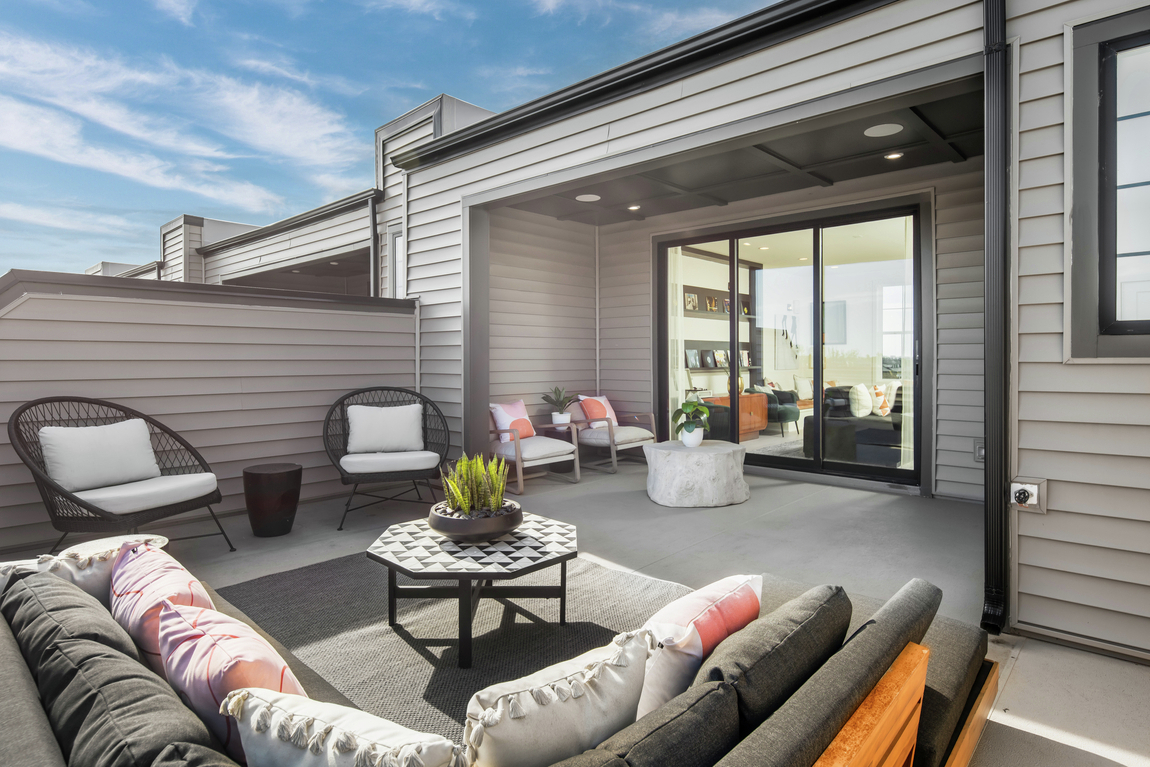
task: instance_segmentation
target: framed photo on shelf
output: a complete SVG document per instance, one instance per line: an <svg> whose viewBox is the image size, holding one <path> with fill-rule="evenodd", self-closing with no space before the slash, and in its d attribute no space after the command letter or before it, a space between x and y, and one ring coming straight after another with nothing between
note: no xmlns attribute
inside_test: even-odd
<svg viewBox="0 0 1150 767"><path fill-rule="evenodd" d="M715 352L711 350L701 350L700 355L703 368L716 368L716 359Z"/></svg>
<svg viewBox="0 0 1150 767"><path fill-rule="evenodd" d="M728 367L729 361L727 351L723 349L716 349L714 352L715 367L722 368Z"/></svg>
<svg viewBox="0 0 1150 767"><path fill-rule="evenodd" d="M718 312L718 301L717 297L713 296L706 296L706 310L709 312Z"/></svg>
<svg viewBox="0 0 1150 767"><path fill-rule="evenodd" d="M741 366L749 368L751 363L750 352L749 350L740 350L739 353Z"/></svg>
<svg viewBox="0 0 1150 767"><path fill-rule="evenodd" d="M730 308L731 310L730 302L730 298L723 298L724 308L724 313L730 314Z"/></svg>
<svg viewBox="0 0 1150 767"><path fill-rule="evenodd" d="M700 350L690 349L685 351L686 357L686 366L690 369L696 369L701 367Z"/></svg>
<svg viewBox="0 0 1150 767"><path fill-rule="evenodd" d="M698 295L694 293L685 293L684 307L686 311L698 311L699 308Z"/></svg>

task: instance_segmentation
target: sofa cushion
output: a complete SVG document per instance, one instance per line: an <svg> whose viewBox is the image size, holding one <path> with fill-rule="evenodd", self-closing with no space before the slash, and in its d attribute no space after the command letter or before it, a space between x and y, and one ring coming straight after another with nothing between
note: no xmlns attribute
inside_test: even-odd
<svg viewBox="0 0 1150 767"><path fill-rule="evenodd" d="M237 763L223 754L213 749L198 744L180 743L173 743L166 747L153 761L150 767L240 767Z"/></svg>
<svg viewBox="0 0 1150 767"><path fill-rule="evenodd" d="M619 426L614 428L615 445L622 445L656 439L649 430L636 426ZM579 434L579 443L595 446L608 446L610 438L609 430L604 426L603 428L583 429Z"/></svg>
<svg viewBox="0 0 1150 767"><path fill-rule="evenodd" d="M787 700L821 665L843 645L853 608L842 587L825 585L816 587L786 603L724 640L702 666L695 681L696 685L714 681L723 681L732 684L738 696L740 731L743 737L753 731Z"/></svg>
<svg viewBox="0 0 1150 767"><path fill-rule="evenodd" d="M423 428L423 404L418 402L413 404L382 407L378 406L352 405L347 408L348 434L347 453L365 453L415 451L424 451Z"/></svg>
<svg viewBox="0 0 1150 767"><path fill-rule="evenodd" d="M50 426L41 428L38 434L46 470L49 476L67 491L71 492L127 483L161 476L151 443L150 431L146 422L137 418L99 426L73 427Z"/></svg>
<svg viewBox="0 0 1150 767"><path fill-rule="evenodd" d="M437 452L421 451L358 453L345 455L340 460L340 467L350 474L368 474L431 470L439 465L441 458Z"/></svg>
<svg viewBox="0 0 1150 767"><path fill-rule="evenodd" d="M0 621L0 718L3 723L3 733L0 737L0 764L28 767L64 767L65 762L52 730L50 723L41 705L37 688L9 626L6 621Z"/></svg>
<svg viewBox="0 0 1150 767"><path fill-rule="evenodd" d="M569 456L575 452L575 445L568 441L542 436L536 436L519 440L521 456L524 461L533 461L556 457ZM506 443L492 443L493 452L498 456L511 461L515 461L515 442Z"/></svg>
<svg viewBox="0 0 1150 767"><path fill-rule="evenodd" d="M213 748L213 739L207 728L180 700L166 683L138 662L117 651L87 639L62 639L55 642L41 666L37 683L43 705L69 767L149 767L157 756L172 743L181 742Z"/></svg>
<svg viewBox="0 0 1150 767"><path fill-rule="evenodd" d="M921 641L936 613L942 594L938 588L920 579L914 579L907 584L862 625L833 656L768 719L745 739L719 763L724 767L788 767L814 764L857 708L908 643Z"/></svg>
<svg viewBox="0 0 1150 767"><path fill-rule="evenodd" d="M54 642L64 639L88 639L108 646L136 660L140 657L130 637L98 601L75 585L52 574L38 572L16 577L0 600L0 609L9 625L33 678L39 677L39 668Z"/></svg>
<svg viewBox="0 0 1150 767"><path fill-rule="evenodd" d="M128 514L180 503L202 497L211 493L217 488L216 476L212 473L202 473L170 475L83 491L75 493L77 497L105 511L115 514Z"/></svg>

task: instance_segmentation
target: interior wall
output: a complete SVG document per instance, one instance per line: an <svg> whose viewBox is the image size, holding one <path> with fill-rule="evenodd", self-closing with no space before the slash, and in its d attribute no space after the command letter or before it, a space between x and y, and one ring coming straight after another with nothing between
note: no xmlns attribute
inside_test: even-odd
<svg viewBox="0 0 1150 767"><path fill-rule="evenodd" d="M982 158L973 158L963 163L945 164L883 174L847 182L675 214L639 222L614 225L600 228L602 394L626 404L624 409L642 412L655 411L654 346L654 237L686 233L694 229L738 224L770 216L810 211L815 218L829 208L932 189L935 197L934 243L937 335L923 342L935 344L936 381L924 381L924 387L935 386L935 444L923 446L924 457L934 457L933 494L978 501L983 497L981 465L973 461L974 442L983 436L982 377Z"/></svg>
<svg viewBox="0 0 1150 767"><path fill-rule="evenodd" d="M512 402L523 398L532 416L551 412L540 397L556 385L572 393L595 394L595 228L507 208L490 213L490 337L489 398L491 402Z"/></svg>

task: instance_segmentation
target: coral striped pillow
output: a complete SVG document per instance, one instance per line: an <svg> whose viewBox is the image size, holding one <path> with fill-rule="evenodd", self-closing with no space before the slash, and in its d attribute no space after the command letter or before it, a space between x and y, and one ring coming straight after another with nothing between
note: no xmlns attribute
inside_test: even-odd
<svg viewBox="0 0 1150 767"><path fill-rule="evenodd" d="M873 387L873 395L874 405L873 410L878 412L880 415L885 416L889 414L891 409L883 390L877 385Z"/></svg>
<svg viewBox="0 0 1150 767"><path fill-rule="evenodd" d="M535 436L535 431L528 417L524 401L520 400L514 403L498 404L489 404L490 409L497 429L517 429L521 440ZM507 443L512 441L512 435L508 433L499 433L500 442Z"/></svg>
<svg viewBox="0 0 1150 767"><path fill-rule="evenodd" d="M618 422L615 412L606 396L589 397L584 395L579 395L580 404L583 409L586 419L592 422L590 428L603 428L607 426L607 421L602 419L609 419L613 425L618 426Z"/></svg>

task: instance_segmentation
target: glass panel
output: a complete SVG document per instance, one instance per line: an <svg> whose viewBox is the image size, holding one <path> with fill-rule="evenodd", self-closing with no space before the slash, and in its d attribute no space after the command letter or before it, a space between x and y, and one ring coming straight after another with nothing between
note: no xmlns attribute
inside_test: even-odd
<svg viewBox="0 0 1150 767"><path fill-rule="evenodd" d="M913 427L914 354L913 291L913 217L903 217L822 229L824 324L824 357L823 452L826 461L914 470ZM840 329L831 314L833 306L845 306L845 320Z"/></svg>
<svg viewBox="0 0 1150 767"><path fill-rule="evenodd" d="M1117 53L1117 116L1121 117L1150 111L1150 46L1142 46Z"/></svg>
<svg viewBox="0 0 1150 767"><path fill-rule="evenodd" d="M1117 161L1116 165L1117 183L1121 185L1150 181L1150 151L1146 151L1150 144L1150 115L1118 121L1117 127Z"/></svg>
<svg viewBox="0 0 1150 767"><path fill-rule="evenodd" d="M1117 190L1117 222L1116 243L1118 255L1144 253L1150 252L1150 185L1121 189Z"/></svg>
<svg viewBox="0 0 1150 767"><path fill-rule="evenodd" d="M728 439L730 432L729 366L730 354L730 257L728 239L668 249L669 320L668 327L670 371L669 388L669 412L673 414L685 399L697 399L707 403L710 409L709 426L704 436L709 439Z"/></svg>
<svg viewBox="0 0 1150 767"><path fill-rule="evenodd" d="M740 239L738 247L739 267L740 354L745 356L746 368L741 374L745 388L740 398L740 440L750 453L813 462L815 441L813 378L813 229L795 231Z"/></svg>
<svg viewBox="0 0 1150 767"><path fill-rule="evenodd" d="M1118 258L1116 263L1117 289L1117 307L1116 316L1118 320L1150 320L1150 255Z"/></svg>

